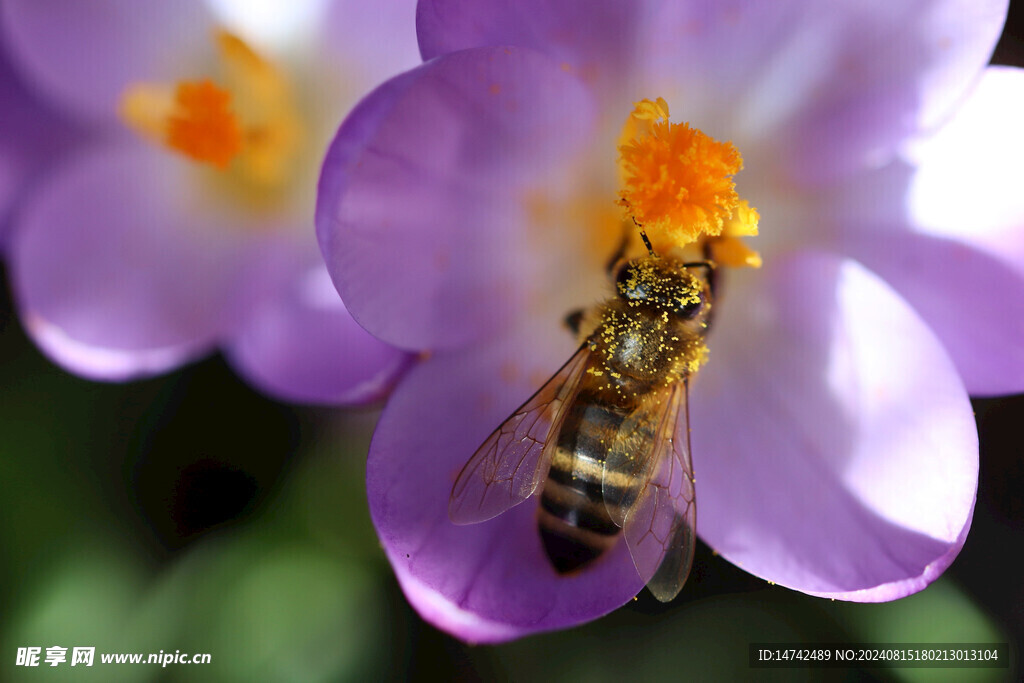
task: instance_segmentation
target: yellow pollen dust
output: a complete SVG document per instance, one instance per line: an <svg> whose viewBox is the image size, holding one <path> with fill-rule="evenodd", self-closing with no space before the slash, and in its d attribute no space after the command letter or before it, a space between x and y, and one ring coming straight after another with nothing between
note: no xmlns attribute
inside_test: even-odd
<svg viewBox="0 0 1024 683"><path fill-rule="evenodd" d="M670 124L668 106L663 98L638 102L623 128L619 149L619 164L622 183L618 202L644 230L659 251L666 251L673 247L682 247L715 237L714 245L722 244L726 265L760 265L755 252L745 253L737 237L757 234L758 212L739 197L732 178L742 167L742 156L730 142L719 142L688 124Z"/></svg>
<svg viewBox="0 0 1024 683"><path fill-rule="evenodd" d="M221 170L230 169L245 184L270 189L285 182L289 176L302 139L302 124L289 85L283 74L236 36L220 30L215 36L220 62L220 79L181 80L174 84L140 83L129 85L121 95L117 114L128 126L144 137L198 162L209 164Z"/></svg>

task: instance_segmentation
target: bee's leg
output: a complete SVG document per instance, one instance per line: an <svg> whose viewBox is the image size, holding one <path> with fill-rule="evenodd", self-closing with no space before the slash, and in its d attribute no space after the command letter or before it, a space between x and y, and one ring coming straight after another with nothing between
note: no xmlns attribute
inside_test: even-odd
<svg viewBox="0 0 1024 683"><path fill-rule="evenodd" d="M709 242L705 242L703 249L704 260L695 262L683 263L684 267L691 268L702 268L706 269L705 278L708 284L708 290L713 300L717 297L717 275L716 264L711 258L711 250ZM714 318L715 308L713 305L706 319L707 326L710 328Z"/></svg>
<svg viewBox="0 0 1024 683"><path fill-rule="evenodd" d="M717 276L713 261L711 257L711 246L710 241L705 241L703 248L703 252L704 262L712 266L708 269L707 276L710 291L712 295L716 295Z"/></svg>
<svg viewBox="0 0 1024 683"><path fill-rule="evenodd" d="M688 268L705 268L706 272L705 277L710 283L715 273L716 264L712 261L708 260L692 262L687 262L683 264L683 267Z"/></svg>
<svg viewBox="0 0 1024 683"><path fill-rule="evenodd" d="M683 263L684 267L691 268L706 268L705 278L707 281L712 295L716 294L716 265L711 256L711 248L710 239L703 244L703 254L704 260L695 262Z"/></svg>
<svg viewBox="0 0 1024 683"><path fill-rule="evenodd" d="M565 324L573 334L574 336L578 336L583 317L584 317L584 309L580 308L572 311L565 316L564 321Z"/></svg>

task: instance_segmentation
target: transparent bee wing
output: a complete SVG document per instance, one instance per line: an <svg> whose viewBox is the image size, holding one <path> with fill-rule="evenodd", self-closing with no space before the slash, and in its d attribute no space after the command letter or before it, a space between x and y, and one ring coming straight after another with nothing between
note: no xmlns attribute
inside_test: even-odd
<svg viewBox="0 0 1024 683"><path fill-rule="evenodd" d="M454 484L449 501L449 518L456 524L470 524L488 520L529 498L547 475L554 446L554 438L566 414L565 408L576 394L590 354L590 347L585 342L556 374L489 436L463 468Z"/></svg>
<svg viewBox="0 0 1024 683"><path fill-rule="evenodd" d="M662 410L656 411L658 420L637 421L640 428L649 428L652 423L656 425L651 448L632 460L621 458L638 474L638 483L629 494L620 496L619 517L623 518L624 537L638 572L656 598L664 602L670 601L679 593L690 572L696 540L696 516L694 486L690 456L687 396L688 387L685 379L674 386L668 399L661 403ZM610 462L605 465L610 470L616 463ZM609 481L609 471L605 471L605 482Z"/></svg>

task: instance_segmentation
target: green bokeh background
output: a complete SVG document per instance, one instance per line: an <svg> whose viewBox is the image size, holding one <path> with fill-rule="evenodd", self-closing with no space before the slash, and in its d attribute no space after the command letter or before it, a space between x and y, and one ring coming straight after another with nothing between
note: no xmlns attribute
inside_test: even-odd
<svg viewBox="0 0 1024 683"><path fill-rule="evenodd" d="M1024 582L1020 568L1024 546L1024 397L975 402L982 444L979 496L972 530L962 554L941 579L921 593L893 603L866 605L821 600L763 583L699 546L692 577L680 599L663 606L646 594L604 619L564 632L539 635L501 646L467 646L424 624L403 599L369 522L363 483L365 455L377 412L294 408L274 403L243 386L218 356L155 380L119 385L92 383L71 376L47 362L24 337L6 289L0 288L0 680L148 681L577 680L793 680L1018 681L1018 649L1024 635ZM1011 647L1009 667L994 669L750 669L747 655L750 642L1005 642ZM94 645L98 652L209 652L209 665L120 665L15 667L17 647ZM994 61L1022 65L1021 10L1017 2Z"/></svg>

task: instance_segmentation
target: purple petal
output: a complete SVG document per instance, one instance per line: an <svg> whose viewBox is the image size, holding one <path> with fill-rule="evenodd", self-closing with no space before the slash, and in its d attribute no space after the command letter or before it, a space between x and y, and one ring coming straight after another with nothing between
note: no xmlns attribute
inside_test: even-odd
<svg viewBox="0 0 1024 683"><path fill-rule="evenodd" d="M814 185L831 181L854 170L888 159L907 133L935 126L953 107L988 60L1005 20L1007 0L946 0L922 6L878 1L821 4L804 0L739 5L711 0L684 2L481 3L462 0L430 0L420 4L416 23L424 58L468 47L514 44L533 48L569 65L607 101L626 88L626 101L663 95L681 116L719 136L733 138L743 149L752 150L757 142L773 140L773 156L796 181Z"/></svg>
<svg viewBox="0 0 1024 683"><path fill-rule="evenodd" d="M224 299L235 276L237 239L245 233L240 226L224 225L224 218L207 212L181 174L181 162L138 145L98 149L64 164L26 206L18 232L11 244L13 280L18 302L30 335L59 363L77 373L100 379L123 379L162 371L207 351L220 334Z"/></svg>
<svg viewBox="0 0 1024 683"><path fill-rule="evenodd" d="M462 352L439 352L412 370L391 396L375 434L367 464L367 486L371 514L387 554L411 603L434 624L469 642L491 642L529 633L566 627L598 617L620 606L643 587L623 542L591 569L574 576L560 577L546 559L536 525L536 497L484 523L461 526L452 525L447 514L449 495L458 472L487 435L567 360L576 346L570 335L554 321L545 319L485 346Z"/></svg>
<svg viewBox="0 0 1024 683"><path fill-rule="evenodd" d="M543 0L529 0L513 3L481 2L474 0L423 0L417 6L416 25L422 57L426 60L451 52L476 47L516 45L544 52L557 63L569 65L574 72L601 92L617 89L629 72L632 61L634 33L640 9L627 2L595 2L591 0L564 0L554 3Z"/></svg>
<svg viewBox="0 0 1024 683"><path fill-rule="evenodd" d="M171 2L160 0L95 0L85 3L74 0L52 0L42 3L32 0L5 0L0 9L3 26L13 56L24 68L27 76L51 97L78 113L98 119L110 118L115 112L119 95L128 83L141 80L174 81L183 76L182 70L191 67L197 53L209 52L211 45L212 20L201 0L182 0Z"/></svg>
<svg viewBox="0 0 1024 683"><path fill-rule="evenodd" d="M868 5L858 1L853 18L844 22L832 77L815 96L813 105L793 121L792 175L805 183L818 184L853 170L888 158L908 133L934 128L954 109L988 62L1005 21L1008 0L948 0L920 8L880 1Z"/></svg>
<svg viewBox="0 0 1024 683"><path fill-rule="evenodd" d="M68 120L42 103L25 86L14 72L5 55L0 54L0 102L4 103L0 111L0 220L0 253L4 249L11 220L11 213L49 164L54 163L76 139L80 133Z"/></svg>
<svg viewBox="0 0 1024 683"><path fill-rule="evenodd" d="M911 156L919 168L896 164L847 184L835 196L822 201L835 209L833 219L840 227L842 248L888 281L910 303L936 333L955 362L970 394L1006 394L1024 390L1024 211L1015 151L1024 150L1024 135L1017 124L1015 112L1024 104L1024 72L1017 69L991 68L955 117L936 135L911 149Z"/></svg>
<svg viewBox="0 0 1024 683"><path fill-rule="evenodd" d="M854 235L847 243L848 251L881 276L910 304L941 340L972 395L995 395L1019 392L1024 389L1024 272L964 241L894 230L884 234Z"/></svg>
<svg viewBox="0 0 1024 683"><path fill-rule="evenodd" d="M514 627L504 623L488 621L471 611L463 609L434 589L422 582L402 563L393 564L395 573L401 587L411 605L415 608L424 620L447 632L472 643L497 643L515 639L531 633L530 629Z"/></svg>
<svg viewBox="0 0 1024 683"><path fill-rule="evenodd" d="M331 0L322 28L323 49L333 54L349 77L359 79L364 85L364 91L403 70L413 67L421 61L417 47L415 27L416 0L392 0L388 2L363 2L359 0Z"/></svg>
<svg viewBox="0 0 1024 683"><path fill-rule="evenodd" d="M533 267L524 243L528 196L589 137L593 105L577 81L542 56L524 49L476 49L447 55L389 81L365 99L346 120L329 149L320 180L316 227L329 272L353 316L376 336L400 348L415 349L456 346L504 326L522 301L522 285Z"/></svg>
<svg viewBox="0 0 1024 683"><path fill-rule="evenodd" d="M920 84L921 88L917 123L920 130L934 129L954 112L988 63L1005 24L1010 0L944 0L927 6L914 24L914 32L924 48L926 71ZM878 0L879 7L886 7L888 3Z"/></svg>
<svg viewBox="0 0 1024 683"><path fill-rule="evenodd" d="M863 601L890 600L922 589L950 564L963 545L971 520L977 483L978 449L977 434L967 394L941 344L901 298L860 265L821 254L800 253L768 265L756 283L732 282L711 339L712 359L697 380L691 402L699 532L706 541L741 568L782 585L816 595Z"/></svg>
<svg viewBox="0 0 1024 683"><path fill-rule="evenodd" d="M1024 196L1020 191L1020 156L1024 149L1024 134L1017 115L1024 107L1024 69L992 66L985 71L977 86L949 122L933 136L912 148L907 154L917 167L909 188L909 210L913 226L922 233L969 242L1014 265L1017 270L1024 272Z"/></svg>
<svg viewBox="0 0 1024 683"><path fill-rule="evenodd" d="M251 302L241 313L239 324L226 349L229 358L241 374L268 394L293 402L333 404L361 404L380 398L392 385L398 374L408 366L411 357L373 338L349 316L322 263L313 262L291 244L283 244L261 258L254 258L248 267L253 276L243 286L250 290L245 298Z"/></svg>
<svg viewBox="0 0 1024 683"><path fill-rule="evenodd" d="M926 4L856 1L825 4L798 0L738 6L709 0L704 2L663 3L641 28L645 58L636 82L685 107L684 118L701 123L719 113L727 122L715 122L745 150L752 141L772 140L790 177L814 185L829 182L856 169L888 159L907 133L933 126L957 102L986 63L1000 33L1006 10L1006 0L949 0ZM694 93L711 93L710 97L694 97Z"/></svg>

